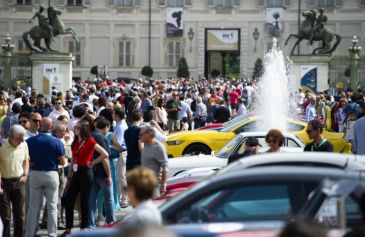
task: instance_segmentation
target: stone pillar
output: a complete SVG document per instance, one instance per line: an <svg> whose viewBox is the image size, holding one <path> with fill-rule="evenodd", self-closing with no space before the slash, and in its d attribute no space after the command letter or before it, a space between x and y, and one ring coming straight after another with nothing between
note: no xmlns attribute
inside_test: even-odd
<svg viewBox="0 0 365 237"><path fill-rule="evenodd" d="M74 58L71 53L35 53L30 56L32 63L32 88L37 90L45 95L51 95L52 86L56 87L56 89L64 94L66 90L72 88L72 62Z"/></svg>

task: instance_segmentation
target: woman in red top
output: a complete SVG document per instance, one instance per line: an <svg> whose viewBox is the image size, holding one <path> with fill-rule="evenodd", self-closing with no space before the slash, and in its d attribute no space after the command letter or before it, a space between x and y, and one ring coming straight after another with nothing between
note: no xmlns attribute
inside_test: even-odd
<svg viewBox="0 0 365 237"><path fill-rule="evenodd" d="M66 230L62 236L65 236L70 233L73 226L73 219L74 215L73 211L76 198L80 191L81 215L81 219L80 230L88 227L88 221L89 197L93 181L93 174L92 167L101 162L108 157L108 153L99 145L96 142L91 136L90 122L82 118L75 126L75 141L72 147L72 160L69 171L67 188L66 207ZM94 161L92 159L95 150L99 155Z"/></svg>

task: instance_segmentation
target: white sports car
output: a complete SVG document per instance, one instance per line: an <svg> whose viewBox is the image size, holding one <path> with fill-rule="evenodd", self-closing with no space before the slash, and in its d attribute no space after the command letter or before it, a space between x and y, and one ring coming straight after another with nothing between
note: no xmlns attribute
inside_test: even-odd
<svg viewBox="0 0 365 237"><path fill-rule="evenodd" d="M215 167L219 168L226 165L229 157L236 156L240 156L245 150L245 143L248 137L254 137L258 139L262 147L260 147L260 152L264 152L269 149L265 141L265 137L268 132L243 132L238 135L233 139L216 154L206 155L201 154L192 156L185 156L177 158L169 159L169 177L172 177L184 171L195 168L211 167L214 169ZM290 133L283 133L284 137L283 152L302 152L305 145L301 140L294 135Z"/></svg>

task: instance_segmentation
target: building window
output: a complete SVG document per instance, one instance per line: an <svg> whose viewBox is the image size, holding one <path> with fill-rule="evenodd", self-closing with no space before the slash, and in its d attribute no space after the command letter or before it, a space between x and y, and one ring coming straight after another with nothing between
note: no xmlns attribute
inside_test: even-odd
<svg viewBox="0 0 365 237"><path fill-rule="evenodd" d="M284 0L267 0L266 3L266 7L270 8L279 7L284 7Z"/></svg>
<svg viewBox="0 0 365 237"><path fill-rule="evenodd" d="M158 1L160 6L173 7L181 7L188 6L186 7L192 6L192 0L160 0Z"/></svg>
<svg viewBox="0 0 365 237"><path fill-rule="evenodd" d="M82 6L83 3L82 0L67 0L67 5L70 6Z"/></svg>
<svg viewBox="0 0 365 237"><path fill-rule="evenodd" d="M181 42L175 41L170 41L168 45L168 63L169 67L177 67L179 61L181 57L181 53L182 51L181 46Z"/></svg>
<svg viewBox="0 0 365 237"><path fill-rule="evenodd" d="M32 0L18 0L16 1L17 5L31 5L32 4Z"/></svg>
<svg viewBox="0 0 365 237"><path fill-rule="evenodd" d="M127 67L131 66L131 42L128 40L123 40L119 42L119 66L123 67Z"/></svg>
<svg viewBox="0 0 365 237"><path fill-rule="evenodd" d="M316 8L325 7L338 7L342 5L342 0L309 0L308 3L309 7L318 7Z"/></svg>
<svg viewBox="0 0 365 237"><path fill-rule="evenodd" d="M73 62L73 66L81 66L81 53L80 42L77 42L73 40L70 40L68 45L69 47L69 52L72 53L75 58Z"/></svg>
<svg viewBox="0 0 365 237"><path fill-rule="evenodd" d="M228 8L239 7L240 5L240 0L208 0L208 7L223 8Z"/></svg>
<svg viewBox="0 0 365 237"><path fill-rule="evenodd" d="M115 5L118 7L131 7L140 6L141 2L141 0L115 0Z"/></svg>
<svg viewBox="0 0 365 237"><path fill-rule="evenodd" d="M19 39L18 42L18 52L23 52L25 50L24 41L21 39Z"/></svg>
<svg viewBox="0 0 365 237"><path fill-rule="evenodd" d="M166 3L167 7L183 7L184 5L184 1L182 0L166 0Z"/></svg>

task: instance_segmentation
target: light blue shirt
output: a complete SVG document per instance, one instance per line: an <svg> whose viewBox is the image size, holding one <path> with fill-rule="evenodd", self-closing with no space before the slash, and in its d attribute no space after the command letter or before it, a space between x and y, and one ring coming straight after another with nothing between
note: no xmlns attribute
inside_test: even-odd
<svg viewBox="0 0 365 237"><path fill-rule="evenodd" d="M124 119L122 120L116 123L116 124L114 128L114 134L119 144L121 145L122 149L126 149L126 146L124 137L124 133L128 128L128 126L125 120Z"/></svg>
<svg viewBox="0 0 365 237"><path fill-rule="evenodd" d="M308 104L305 111L306 113L306 121L308 122L316 118L316 115L315 106L311 104Z"/></svg>
<svg viewBox="0 0 365 237"><path fill-rule="evenodd" d="M356 121L354 127L354 136L352 145L352 149L353 153L363 155L365 154L365 116Z"/></svg>

